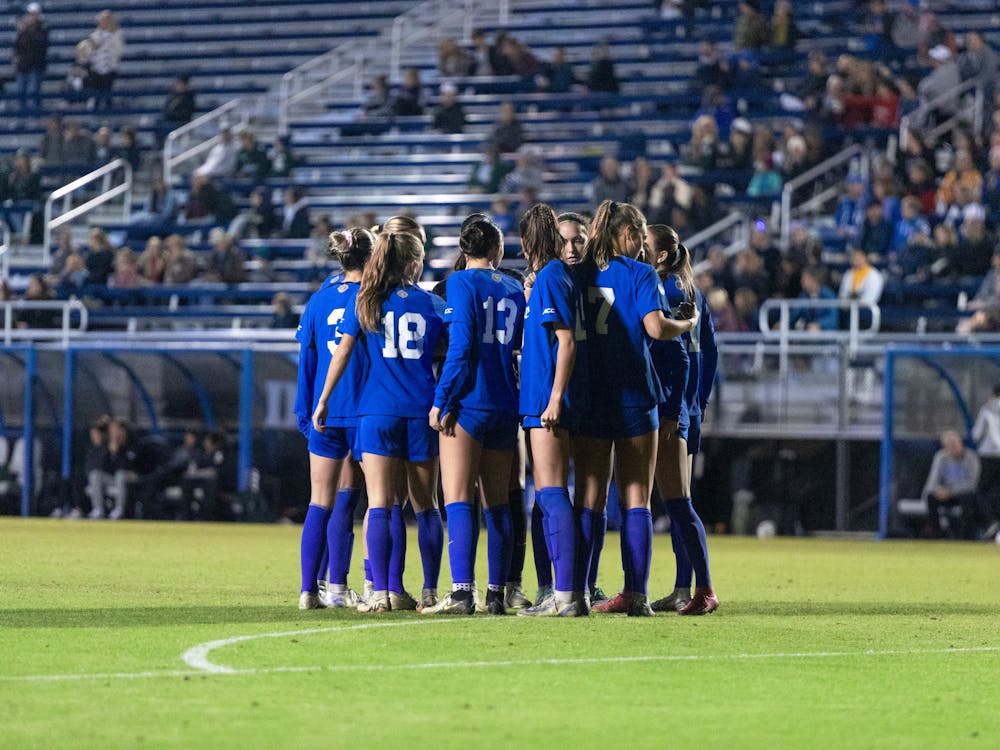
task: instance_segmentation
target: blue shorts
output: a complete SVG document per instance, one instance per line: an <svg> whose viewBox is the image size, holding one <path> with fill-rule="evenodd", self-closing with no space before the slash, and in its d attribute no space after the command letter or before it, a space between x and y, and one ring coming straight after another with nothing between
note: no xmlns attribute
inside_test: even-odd
<svg viewBox="0 0 1000 750"><path fill-rule="evenodd" d="M685 410L682 410L682 412L679 416L677 434L683 439L687 440L689 432L690 420L689 416ZM665 415L665 410L661 407L658 412L661 426L667 421L670 421Z"/></svg>
<svg viewBox="0 0 1000 750"><path fill-rule="evenodd" d="M659 428L659 420L658 407L650 409L625 408L615 413L602 411L596 412L584 419L573 434L586 437L611 440L629 438L649 433Z"/></svg>
<svg viewBox="0 0 1000 750"><path fill-rule="evenodd" d="M356 460L360 460L360 454L357 450L356 442L357 436L357 428L353 426L327 426L323 432L313 429L309 433L308 449L310 453L326 458L335 459L345 459L350 453Z"/></svg>
<svg viewBox="0 0 1000 750"><path fill-rule="evenodd" d="M439 455L438 440L438 433L430 427L426 418L410 418L380 415L362 416L359 421L357 442L361 453L398 458L405 460L419 462L431 460Z"/></svg>
<svg viewBox="0 0 1000 750"><path fill-rule="evenodd" d="M698 414L690 414L690 424L688 429L687 448L689 455L696 455L700 453L701 443L701 423L702 417L700 413Z"/></svg>
<svg viewBox="0 0 1000 750"><path fill-rule="evenodd" d="M516 446L518 420L515 414L474 409L460 409L458 416L458 424L486 450L513 451Z"/></svg>

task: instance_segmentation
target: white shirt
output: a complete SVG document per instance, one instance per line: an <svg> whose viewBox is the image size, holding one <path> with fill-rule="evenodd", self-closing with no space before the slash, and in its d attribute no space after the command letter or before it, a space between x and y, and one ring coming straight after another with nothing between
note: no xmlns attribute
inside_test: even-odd
<svg viewBox="0 0 1000 750"><path fill-rule="evenodd" d="M227 144L220 140L210 151L208 156L203 164L195 170L195 174L206 175L213 177L223 177L230 176L235 172L236 168L239 146L233 140Z"/></svg>
<svg viewBox="0 0 1000 750"><path fill-rule="evenodd" d="M977 444L979 453L984 456L992 458L1000 458L1000 398L993 397L980 408L972 433L973 437Z"/></svg>

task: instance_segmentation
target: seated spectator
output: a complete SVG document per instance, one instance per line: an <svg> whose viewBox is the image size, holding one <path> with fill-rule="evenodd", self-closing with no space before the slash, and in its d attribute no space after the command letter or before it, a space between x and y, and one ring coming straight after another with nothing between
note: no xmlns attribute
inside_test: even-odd
<svg viewBox="0 0 1000 750"><path fill-rule="evenodd" d="M278 231L281 237L288 239L307 239L311 231L311 224L309 216L309 200L301 187L294 186L287 189L284 194L284 203L280 215L281 221Z"/></svg>
<svg viewBox="0 0 1000 750"><path fill-rule="evenodd" d="M42 193L41 186L41 176L32 166L30 157L27 152L20 150L15 155L9 171L0 177L0 216L14 233L20 233L26 229L25 222L30 214L37 214L41 206Z"/></svg>
<svg viewBox="0 0 1000 750"><path fill-rule="evenodd" d="M666 223L676 205L687 211L691 208L693 192L691 185L679 175L675 164L669 161L662 164L660 177L649 190L647 206L644 210L650 223Z"/></svg>
<svg viewBox="0 0 1000 750"><path fill-rule="evenodd" d="M393 114L393 99L390 89L387 76L383 75L377 75L371 81L367 98L363 106L364 114L371 117L384 117Z"/></svg>
<svg viewBox="0 0 1000 750"><path fill-rule="evenodd" d="M545 178L545 162L541 155L531 147L527 147L519 153L515 168L505 176L501 184L500 191L506 193L519 193L525 190L541 191Z"/></svg>
<svg viewBox="0 0 1000 750"><path fill-rule="evenodd" d="M105 518L106 504L110 496L114 504L107 516L110 520L118 520L125 516L128 498L128 484L135 479L135 453L131 446L127 426L123 420L114 419L107 422L107 443L92 448L92 455L87 458L88 472L86 493L91 502L92 509L88 517L92 519Z"/></svg>
<svg viewBox="0 0 1000 750"><path fill-rule="evenodd" d="M933 276L941 277L950 275L952 263L957 252L958 242L958 235L955 229L947 224L941 223L934 227L932 235L934 254L936 259L931 268Z"/></svg>
<svg viewBox="0 0 1000 750"><path fill-rule="evenodd" d="M964 185L970 188L977 196L981 194L983 182L982 174L975 168L970 152L966 150L958 150L956 154L953 168L946 173L942 179L937 194L937 213L944 215L947 211L957 200L957 190L960 185Z"/></svg>
<svg viewBox="0 0 1000 750"><path fill-rule="evenodd" d="M144 249L138 259L138 267L143 278L150 284L158 284L163 282L166 266L166 255L162 240L159 236L151 236L147 241Z"/></svg>
<svg viewBox="0 0 1000 750"><path fill-rule="evenodd" d="M292 152L288 136L279 136L273 142L267 156L271 163L271 175L277 177L289 177L292 173L294 169L300 165L300 161Z"/></svg>
<svg viewBox="0 0 1000 750"><path fill-rule="evenodd" d="M699 45L698 66L691 84L691 91L703 92L708 86L714 86L725 91L729 87L728 62L720 54L714 42L710 40L702 40Z"/></svg>
<svg viewBox="0 0 1000 750"><path fill-rule="evenodd" d="M92 167L96 160L95 146L91 135L83 129L77 120L67 120L65 124L65 132L63 144L64 164L77 166Z"/></svg>
<svg viewBox="0 0 1000 750"><path fill-rule="evenodd" d="M764 197L781 195L783 184L781 174L774 168L772 154L766 150L759 150L756 155L754 163L754 171L746 191L749 197Z"/></svg>
<svg viewBox="0 0 1000 750"><path fill-rule="evenodd" d="M991 216L1000 217L1000 146L993 146L989 152L988 159L989 169L984 176L983 185L983 201Z"/></svg>
<svg viewBox="0 0 1000 750"><path fill-rule="evenodd" d="M610 200L618 202L625 202L628 198L628 184L621 174L620 162L616 158L606 155L601 161L599 175L591 182L591 204L596 207L606 200Z"/></svg>
<svg viewBox="0 0 1000 750"><path fill-rule="evenodd" d="M240 144L237 154L234 176L239 179L245 179L259 184L270 175L271 164L267 154L257 142L253 132L244 129L239 136Z"/></svg>
<svg viewBox="0 0 1000 750"><path fill-rule="evenodd" d="M404 70L403 81L396 89L393 96L392 113L397 116L418 116L423 114L425 98L422 84L419 69L411 67Z"/></svg>
<svg viewBox="0 0 1000 750"><path fill-rule="evenodd" d="M504 234L516 231L517 217L512 209L508 200L500 195L491 202L490 213L494 221Z"/></svg>
<svg viewBox="0 0 1000 750"><path fill-rule="evenodd" d="M58 310L52 309L35 309L28 308L17 311L14 321L15 327L21 329L46 329L57 328L61 326L61 316ZM55 298L43 274L35 273L29 277L23 300L27 302L51 302Z"/></svg>
<svg viewBox="0 0 1000 750"><path fill-rule="evenodd" d="M965 35L966 49L959 55L957 63L962 80L969 80L983 76L989 81L996 80L1000 59L997 54L990 46L979 31L970 31Z"/></svg>
<svg viewBox="0 0 1000 750"><path fill-rule="evenodd" d="M115 252L114 271L109 278L107 284L109 288L120 289L134 289L143 285L144 280L141 274L134 251L124 246Z"/></svg>
<svg viewBox="0 0 1000 750"><path fill-rule="evenodd" d="M496 145L486 142L483 157L480 162L473 166L467 184L467 188L470 192L491 194L497 192L504 177L514 166L500 158L499 150Z"/></svg>
<svg viewBox="0 0 1000 750"><path fill-rule="evenodd" d="M978 200L980 193L966 185L959 185L956 191L955 202L949 207L944 216L943 223L953 227L961 234L963 233L962 227L967 218L985 218L985 208Z"/></svg>
<svg viewBox="0 0 1000 750"><path fill-rule="evenodd" d="M822 244L817 236L811 232L809 226L803 222L793 222L791 227L787 255L795 260L803 269L820 265L823 248Z"/></svg>
<svg viewBox="0 0 1000 750"><path fill-rule="evenodd" d="M56 296L61 299L68 299L75 296L80 296L87 283L88 273L83 255L73 252L66 257L61 270L56 279Z"/></svg>
<svg viewBox="0 0 1000 750"><path fill-rule="evenodd" d="M512 73L526 80L532 80L541 73L542 67L536 56L531 51L529 47L515 38L509 35L504 38L502 50L504 56L510 63Z"/></svg>
<svg viewBox="0 0 1000 750"><path fill-rule="evenodd" d="M507 47L506 42L508 35L506 31L501 30L495 33L493 44L489 47L489 60L493 76L509 76L514 74L513 62L506 54Z"/></svg>
<svg viewBox="0 0 1000 750"><path fill-rule="evenodd" d="M494 74L491 62L490 46L486 38L485 32L481 29L474 29L470 35L470 39L472 46L469 51L469 55L471 59L470 68L468 75L473 76L490 76Z"/></svg>
<svg viewBox="0 0 1000 750"><path fill-rule="evenodd" d="M805 139L800 134L794 134L786 139L782 156L781 170L784 181L790 181L807 171L810 167Z"/></svg>
<svg viewBox="0 0 1000 750"><path fill-rule="evenodd" d="M439 106L435 109L432 125L434 130L447 134L458 134L464 132L466 121L464 109L458 99L456 86L450 82L444 82L440 88Z"/></svg>
<svg viewBox="0 0 1000 750"><path fill-rule="evenodd" d="M232 131L229 126L223 126L220 130L218 142L212 147L204 163L194 170L194 175L212 178L216 177L227 178L233 175L236 170L239 146L234 140Z"/></svg>
<svg viewBox="0 0 1000 750"><path fill-rule="evenodd" d="M198 275L198 261L193 252L187 248L185 238L179 234L174 234L166 237L166 262L163 283L167 285L176 285L185 284L191 281Z"/></svg>
<svg viewBox="0 0 1000 750"><path fill-rule="evenodd" d="M968 310L980 310L989 307L1000 309L1000 276L1000 248L996 248L991 258L990 269L984 277L974 297L968 304Z"/></svg>
<svg viewBox="0 0 1000 750"><path fill-rule="evenodd" d="M875 94L872 100L871 119L871 126L875 128L894 129L899 126L899 118L900 98L891 82L881 79L876 86Z"/></svg>
<svg viewBox="0 0 1000 750"><path fill-rule="evenodd" d="M882 203L874 198L865 208L864 214L865 218L861 228L858 244L868 257L881 258L888 253L893 239L893 227L884 216Z"/></svg>
<svg viewBox="0 0 1000 750"><path fill-rule="evenodd" d="M330 261L328 253L330 245L330 235L335 229L331 216L327 214L322 214L317 218L312 227L308 244L306 248L304 257L314 265L321 272L317 278L325 278L326 268ZM359 224L352 222L347 226L367 226L364 224Z"/></svg>
<svg viewBox="0 0 1000 750"><path fill-rule="evenodd" d="M594 48L593 57L587 81L588 89L592 92L619 93L620 86L610 54L610 49L607 43L600 43Z"/></svg>
<svg viewBox="0 0 1000 750"><path fill-rule="evenodd" d="M920 81L917 87L917 93L920 101L925 104L959 87L961 83L961 78L959 68L953 58L951 50L946 45L935 45L928 53L933 70ZM936 111L944 113L938 116L943 119L952 116L957 110L959 101L957 93L952 99L946 99L938 103ZM931 121L931 125L937 124Z"/></svg>
<svg viewBox="0 0 1000 750"><path fill-rule="evenodd" d="M494 125L486 141L493 145L501 153L511 153L517 151L521 146L524 140L523 126L518 118L513 103L505 102L500 105L497 121Z"/></svg>
<svg viewBox="0 0 1000 750"><path fill-rule="evenodd" d="M170 92L166 97L160 119L156 126L157 143L161 146L170 132L190 122L196 110L195 95L190 86L190 77L186 74L178 74L174 81Z"/></svg>
<svg viewBox="0 0 1000 750"><path fill-rule="evenodd" d="M275 231L275 214L273 205L271 201L271 190L264 186L257 186L250 194L248 198L248 206L235 217L230 224L227 233L239 240L253 238L269 238Z"/></svg>
<svg viewBox="0 0 1000 750"><path fill-rule="evenodd" d="M978 333L995 333L1000 332L1000 277L994 273L990 273L984 280L975 298L968 308L974 311L971 317L962 319L955 330L961 334ZM994 268L1000 266L995 260Z"/></svg>
<svg viewBox="0 0 1000 750"><path fill-rule="evenodd" d="M798 37L798 31L792 13L791 1L787 0L776 0L770 23L768 46L772 49L786 51L794 51Z"/></svg>
<svg viewBox="0 0 1000 750"><path fill-rule="evenodd" d="M911 195L903 199L901 209L901 217L895 226L890 247L891 252L899 253L917 236L929 237L931 233L930 226L927 220L921 212L921 205L919 200Z"/></svg>
<svg viewBox="0 0 1000 750"><path fill-rule="evenodd" d="M690 224L690 230L694 232L700 231L714 224L723 218L723 213L716 200L712 186L696 185L692 187L691 203L687 213ZM676 208L680 209L679 203Z"/></svg>
<svg viewBox="0 0 1000 750"><path fill-rule="evenodd" d="M718 127L716 121L711 115L704 114L697 117L692 125L690 142L682 148L683 159L686 164L704 169L713 169L717 167L720 153Z"/></svg>
<svg viewBox="0 0 1000 750"><path fill-rule="evenodd" d="M905 196L913 196L919 200L922 214L931 215L935 212L937 204L937 188L932 171L928 163L922 158L910 160L907 170L907 180L904 190Z"/></svg>
<svg viewBox="0 0 1000 750"><path fill-rule="evenodd" d="M224 198L213 184L210 176L196 171L191 175L190 189L186 198L182 214L184 224L189 225L199 224L204 225L210 225L226 220L222 218L223 211L222 206Z"/></svg>
<svg viewBox="0 0 1000 750"><path fill-rule="evenodd" d="M980 212L968 215L963 224L959 242L951 269L953 274L960 278L976 278L984 276L990 269L991 258L996 248L996 239L993 234L987 231L983 215L980 209Z"/></svg>
<svg viewBox="0 0 1000 750"><path fill-rule="evenodd" d="M766 299L770 293L771 281L768 275L763 258L754 250L749 248L738 251L734 259L732 283L738 292L740 288L752 290L757 299ZM737 296L734 292L734 305Z"/></svg>
<svg viewBox="0 0 1000 750"><path fill-rule="evenodd" d="M93 51L93 45L88 38L76 43L74 50L74 60L68 68L63 89L63 97L68 107L85 104L92 98L91 75L91 58Z"/></svg>
<svg viewBox="0 0 1000 750"><path fill-rule="evenodd" d="M236 469L234 457L228 449L228 442L224 432L210 432L203 438L201 451L196 454L192 465L190 465L182 480L185 507L190 515L206 520L218 520L220 516L218 503L220 493L233 493L236 489Z"/></svg>
<svg viewBox="0 0 1000 750"><path fill-rule="evenodd" d="M963 445L961 436L956 431L948 430L941 434L941 449L935 453L921 496L928 504L928 511L934 534L959 539L975 539L977 514L976 496L981 468L980 460L975 451Z"/></svg>
<svg viewBox="0 0 1000 750"><path fill-rule="evenodd" d="M568 93L577 82L572 65L567 61L566 50L562 45L555 49L551 62L545 66L543 88L552 93Z"/></svg>
<svg viewBox="0 0 1000 750"><path fill-rule="evenodd" d="M280 292L272 298L273 313L270 325L272 329L288 328L293 329L298 326L300 316L293 310L291 298L287 293Z"/></svg>
<svg viewBox="0 0 1000 750"><path fill-rule="evenodd" d="M115 155L112 143L112 134L111 129L107 126L101 126L96 132L93 139L94 147L95 162L102 165L106 164L114 159Z"/></svg>
<svg viewBox="0 0 1000 750"><path fill-rule="evenodd" d="M86 257L86 264L88 272L88 278L87 283L93 285L106 286L109 279L114 269L115 251L106 232L102 229L94 227L90 231L88 237L88 251Z"/></svg>
<svg viewBox="0 0 1000 750"><path fill-rule="evenodd" d="M881 297L884 285L882 274L870 264L864 251L856 247L851 253L850 266L842 278L838 297L844 300L861 300L874 305L878 303Z"/></svg>
<svg viewBox="0 0 1000 750"><path fill-rule="evenodd" d="M721 168L739 170L750 170L753 166L753 153L752 142L754 130L751 124L745 117L738 117L731 123L728 142L721 148L717 166ZM733 185L739 189L744 189L746 185Z"/></svg>
<svg viewBox="0 0 1000 750"><path fill-rule="evenodd" d="M814 308L799 308L795 313L791 322L792 328L816 332L837 330L839 326L839 316L838 309L833 307L816 307ZM801 291L798 299L805 300L837 300L836 294L823 281L824 276L821 267L808 267L802 270L800 277Z"/></svg>
<svg viewBox="0 0 1000 750"><path fill-rule="evenodd" d="M735 291L733 299L733 308L740 330L750 332L756 332L760 330L759 319L759 296L752 288L740 287Z"/></svg>
<svg viewBox="0 0 1000 750"><path fill-rule="evenodd" d="M887 178L878 176L872 184L872 193L871 200L879 202L882 208L882 215L892 228L901 216L901 204L895 182L891 176Z"/></svg>
<svg viewBox="0 0 1000 750"><path fill-rule="evenodd" d="M64 267L67 257L76 252L72 238L72 232L67 228L56 230L55 237L56 247L52 254L50 265L48 271L49 275L56 276L61 273Z"/></svg>
<svg viewBox="0 0 1000 750"><path fill-rule="evenodd" d="M55 113L46 119L45 132L40 143L38 155L44 166L60 166L64 163L65 149L65 135L62 117Z"/></svg>
<svg viewBox="0 0 1000 750"><path fill-rule="evenodd" d="M471 74L474 66L474 60L458 43L453 37L445 37L438 45L438 76L444 78L464 77Z"/></svg>
<svg viewBox="0 0 1000 750"><path fill-rule="evenodd" d="M934 260L934 243L929 234L921 232L912 236L908 242L897 251L891 251L887 257L887 271L889 275L907 284L918 284L926 282L930 278L932 264Z"/></svg>
<svg viewBox="0 0 1000 750"><path fill-rule="evenodd" d="M648 159L642 155L633 160L628 177L628 201L645 213L648 209L649 198L655 179L653 169Z"/></svg>
<svg viewBox="0 0 1000 750"><path fill-rule="evenodd" d="M134 127L130 126L122 127L121 134L121 142L119 146L114 149L113 158L120 158L128 162L135 173L141 166L142 150L138 142L137 133Z"/></svg>
<svg viewBox="0 0 1000 750"><path fill-rule="evenodd" d="M736 314L735 310L729 300L729 295L724 288L716 287L710 289L705 296L709 306L714 329L718 333L735 333L746 332L747 330Z"/></svg>
<svg viewBox="0 0 1000 750"><path fill-rule="evenodd" d="M245 258L244 253L235 239L220 228L213 228L209 234L209 239L212 249L205 268L204 278L208 281L230 284L238 284L246 281Z"/></svg>
<svg viewBox="0 0 1000 750"><path fill-rule="evenodd" d="M739 0L738 15L734 28L733 41L735 47L738 51L747 50L758 51L764 46L768 36L766 23L760 12L758 0Z"/></svg>
<svg viewBox="0 0 1000 750"><path fill-rule="evenodd" d="M809 54L807 64L807 72L802 85L798 90L799 96L803 103L805 109L809 112L818 112L821 108L827 89L827 81L829 74L827 57L819 50L812 50Z"/></svg>

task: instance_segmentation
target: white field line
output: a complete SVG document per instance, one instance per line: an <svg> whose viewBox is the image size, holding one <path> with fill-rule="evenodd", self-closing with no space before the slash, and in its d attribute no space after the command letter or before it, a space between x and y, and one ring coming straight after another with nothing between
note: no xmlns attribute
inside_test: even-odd
<svg viewBox="0 0 1000 750"><path fill-rule="evenodd" d="M342 664L238 669L210 662L207 657L213 650L237 643L264 638L288 637L321 633L459 622L463 619L364 624L355 626L318 628L249 635L217 640L199 644L184 652L182 659L192 668L188 670L157 670L129 673L94 673L0 676L0 682L49 682L91 680L133 679L219 675L254 675L303 672L376 672L389 671L513 667L537 665L559 666L564 665L612 664L664 662L739 661L749 660L839 658L893 656L940 655L1000 652L1000 646L929 649L754 653L699 655L644 655L578 658L548 658L484 661L434 662L403 664Z"/></svg>

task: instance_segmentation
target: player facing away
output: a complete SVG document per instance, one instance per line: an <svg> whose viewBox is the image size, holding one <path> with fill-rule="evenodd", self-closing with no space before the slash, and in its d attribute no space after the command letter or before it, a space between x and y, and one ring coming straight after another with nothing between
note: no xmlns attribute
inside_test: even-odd
<svg viewBox="0 0 1000 750"><path fill-rule="evenodd" d="M677 568L674 592L652 604L655 611L677 611L683 615L701 615L716 611L719 603L712 586L705 530L691 500L691 476L693 455L700 450L701 417L708 403L717 366L718 352L709 309L704 298L694 285L689 253L673 229L664 225L649 226L648 242L671 307L694 302L700 314L696 329L682 337L689 359L689 372L684 392L683 412L688 425L680 423L676 437L661 443L662 457L657 466L657 483L665 500L671 523L671 535ZM691 597L692 572L696 575L697 587Z"/></svg>
<svg viewBox="0 0 1000 750"><path fill-rule="evenodd" d="M555 573L553 596L518 613L527 616L579 616L589 614L582 586L575 589L574 565L577 543L577 527L568 491L569 451L569 427L577 410L583 407L569 391L576 355L575 331L579 309L579 293L567 267L560 259L561 242L555 214L549 206L538 203L526 213L520 223L522 250L529 264L531 288L525 313L521 368L520 412L532 453L536 504L541 507L543 533Z"/></svg>
<svg viewBox="0 0 1000 750"><path fill-rule="evenodd" d="M496 270L503 254L503 238L500 229L487 215L477 214L464 221L458 245L465 259L465 269L456 271L447 279L445 321L448 326L448 349L428 421L440 434L441 476L447 519L453 590L434 611L447 614L474 614L473 592L475 551L473 516L479 514L477 487L481 489L487 527L488 565L487 614L505 615L505 595L513 544L513 527L509 498L510 473L517 437L518 386L514 365L521 338L525 302L522 284Z"/></svg>
<svg viewBox="0 0 1000 750"><path fill-rule="evenodd" d="M357 608L364 613L390 611L389 572L392 541L389 516L396 497L400 469L405 469L411 501L416 512L426 589L436 590L441 554L441 519L433 498L437 482L438 435L426 422L433 401L435 385L432 366L435 347L443 329L443 301L414 285L423 268L423 244L416 234L383 231L377 238L371 258L364 271L354 311L348 311L341 326L342 340L334 355L313 418L313 427L322 430L331 394L347 368L355 349L368 358L369 372L359 402L358 444L368 492L369 510L366 537L374 590L371 598ZM422 597L430 598L433 591L424 590Z"/></svg>
<svg viewBox="0 0 1000 750"><path fill-rule="evenodd" d="M364 266L371 253L375 238L367 229L355 228L331 234L328 255L341 263L342 273L331 275L308 301L296 334L300 344L298 387L295 409L300 429L309 442L311 497L303 529L300 550L302 582L299 609L357 606L360 597L346 585L354 539L353 526L354 513L363 489L363 481L354 445L357 425L357 405L367 370L365 358L354 357L330 398L324 432L312 430L311 421L333 355L341 338L340 326L348 309L353 309ZM326 573L321 570L325 547L328 556L330 585L326 592L320 592L316 579Z"/></svg>
<svg viewBox="0 0 1000 750"><path fill-rule="evenodd" d="M631 616L651 615L646 595L652 550L652 519L650 501L658 439L660 387L649 356L649 341L669 339L691 329L693 322L672 320L665 315L666 303L658 278L650 266L636 259L643 251L647 224L641 212L631 204L605 201L597 209L586 246L587 258L576 268L584 302L583 326L587 343L586 360L591 407L587 419L578 424L573 440L578 506L583 547L577 561L577 575L587 581L594 540L593 530L605 508L613 458L619 497L623 505L622 551L628 603L624 610ZM625 597L621 595L595 607L595 611L615 611Z"/></svg>

